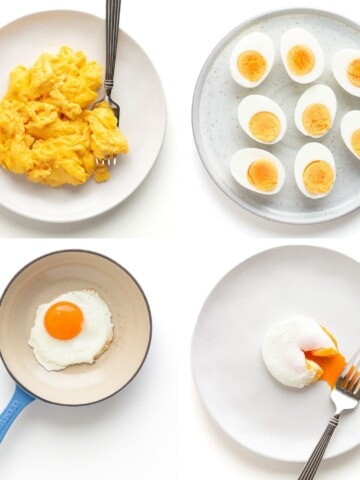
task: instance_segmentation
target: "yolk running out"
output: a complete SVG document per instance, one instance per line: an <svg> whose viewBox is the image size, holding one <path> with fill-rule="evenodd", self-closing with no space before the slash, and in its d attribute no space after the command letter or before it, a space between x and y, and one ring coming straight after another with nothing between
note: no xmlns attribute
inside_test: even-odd
<svg viewBox="0 0 360 480"><path fill-rule="evenodd" d="M276 139L280 132L280 121L276 115L270 112L262 111L263 112L258 112L252 116L249 122L249 129L252 135L257 139L267 143L271 142Z"/></svg>
<svg viewBox="0 0 360 480"><path fill-rule="evenodd" d="M52 305L46 312L44 320L44 324L47 331L52 337L62 340L67 340L73 338L80 333L83 321L83 314L79 307L73 303L64 301Z"/></svg>
<svg viewBox="0 0 360 480"><path fill-rule="evenodd" d="M326 106L322 104L317 103L308 106L304 111L302 117L302 122L305 130L311 135L318 136L323 135L331 129L332 124L330 112Z"/></svg>
<svg viewBox="0 0 360 480"><path fill-rule="evenodd" d="M288 51L287 58L287 62L289 70L295 75L301 76L306 75L312 71L314 67L315 63L315 58L314 54L311 49L306 46L302 45L295 45Z"/></svg>
<svg viewBox="0 0 360 480"><path fill-rule="evenodd" d="M253 162L250 166L247 173L248 180L257 190L264 191L271 191L275 189L278 181L278 175L276 167L270 160L260 159Z"/></svg>
<svg viewBox="0 0 360 480"><path fill-rule="evenodd" d="M334 386L341 372L344 367L346 362L344 356L339 352L330 356L323 356L315 355L314 352L304 352L307 360L311 360L320 366L323 371L323 375L319 379L325 381L332 387Z"/></svg>
<svg viewBox="0 0 360 480"><path fill-rule="evenodd" d="M351 145L353 150L357 156L360 156L360 129L358 129L354 131L351 137Z"/></svg>
<svg viewBox="0 0 360 480"><path fill-rule="evenodd" d="M266 60L259 52L250 50L241 53L237 60L237 67L242 76L251 82L257 82L262 78L265 73L267 66Z"/></svg>
<svg viewBox="0 0 360 480"><path fill-rule="evenodd" d="M360 87L360 59L355 59L348 65L347 72L347 77L352 84L357 87Z"/></svg>
<svg viewBox="0 0 360 480"><path fill-rule="evenodd" d="M304 171L303 176L305 187L308 192L312 194L320 194L329 192L334 182L334 172L330 165L326 162L322 160L315 160L306 167Z"/></svg>

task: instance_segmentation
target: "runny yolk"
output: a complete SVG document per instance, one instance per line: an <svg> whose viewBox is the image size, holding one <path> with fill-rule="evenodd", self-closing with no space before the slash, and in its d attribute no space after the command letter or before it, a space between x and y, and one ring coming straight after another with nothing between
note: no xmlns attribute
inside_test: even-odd
<svg viewBox="0 0 360 480"><path fill-rule="evenodd" d="M322 160L315 160L308 164L304 171L303 176L304 184L307 191L312 194L318 194L325 193L329 192L334 182L334 172L331 166L326 162Z"/></svg>
<svg viewBox="0 0 360 480"><path fill-rule="evenodd" d="M251 50L242 52L238 57L237 62L237 67L242 76L251 82L257 82L262 78L265 73L267 67L267 63L265 58L258 52L254 50Z"/></svg>
<svg viewBox="0 0 360 480"><path fill-rule="evenodd" d="M287 62L289 70L295 75L301 76L306 75L312 71L314 67L315 63L315 58L314 54L311 49L304 45L296 45L290 48L287 54Z"/></svg>
<svg viewBox="0 0 360 480"><path fill-rule="evenodd" d="M280 132L280 121L276 115L271 112L263 111L254 114L251 118L249 122L249 129L252 135L258 140L269 143L276 139Z"/></svg>
<svg viewBox="0 0 360 480"><path fill-rule="evenodd" d="M47 331L54 338L62 340L68 340L78 335L82 328L83 318L83 314L78 306L70 302L64 301L53 304L47 311L44 318L44 324Z"/></svg>
<svg viewBox="0 0 360 480"><path fill-rule="evenodd" d="M344 356L339 352L333 355L329 356L323 356L315 355L311 352L304 352L307 360L311 360L320 366L323 371L322 376L318 379L325 381L333 388L338 378L346 363Z"/></svg>
<svg viewBox="0 0 360 480"><path fill-rule="evenodd" d="M347 70L347 77L352 84L357 87L360 87L360 59L355 59L348 65Z"/></svg>
<svg viewBox="0 0 360 480"><path fill-rule="evenodd" d="M351 145L353 150L357 156L360 156L360 129L358 129L354 131L351 137Z"/></svg>
<svg viewBox="0 0 360 480"><path fill-rule="evenodd" d="M250 166L247 173L248 180L257 190L264 191L271 191L275 189L278 181L278 175L276 167L271 161L263 159L259 159L254 161Z"/></svg>
<svg viewBox="0 0 360 480"><path fill-rule="evenodd" d="M316 103L308 106L304 111L302 117L302 122L305 130L311 135L317 136L324 135L328 131L329 131L332 125L331 117L330 113L328 109L324 104Z"/></svg>

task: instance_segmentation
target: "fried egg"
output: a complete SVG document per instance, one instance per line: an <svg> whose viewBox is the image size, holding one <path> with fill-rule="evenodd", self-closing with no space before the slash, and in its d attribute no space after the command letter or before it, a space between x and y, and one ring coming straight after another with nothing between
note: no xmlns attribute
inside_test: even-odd
<svg viewBox="0 0 360 480"><path fill-rule="evenodd" d="M72 365L83 363L91 364L107 349L113 337L113 325L111 321L111 313L107 305L97 292L93 290L80 290L69 292L61 295L50 302L39 306L36 312L34 325L31 330L29 343L38 362L48 370L60 370Z"/></svg>
<svg viewBox="0 0 360 480"><path fill-rule="evenodd" d="M238 84L246 88L252 88L256 87L262 83L271 71L274 61L275 54L272 39L265 34L258 32L254 32L247 35L240 40L233 49L230 59L230 71L233 78Z"/></svg>
<svg viewBox="0 0 360 480"><path fill-rule="evenodd" d="M332 127L336 113L337 107L337 102L336 97L332 89L325 85L318 84L311 87L304 92L299 99L295 108L294 115L295 124L299 131L305 135L315 138L323 137Z"/></svg>
<svg viewBox="0 0 360 480"><path fill-rule="evenodd" d="M285 173L284 168L278 158L265 150L254 148L245 148L235 153L231 160L230 169L232 175L238 183L249 190L263 194L274 194L280 191L285 181Z"/></svg>
<svg viewBox="0 0 360 480"><path fill-rule="evenodd" d="M338 351L337 343L333 335L312 318L300 315L296 315L273 325L266 334L261 345L262 358L268 370L272 376L284 385L297 388L302 388L321 379L326 381L332 388L345 364L344 356Z"/></svg>
<svg viewBox="0 0 360 480"><path fill-rule="evenodd" d="M250 137L259 142L265 144L273 144L281 140L285 134L287 126L286 116L278 104L266 96L256 94L246 96L239 104L237 112L239 123L242 128Z"/></svg>
<svg viewBox="0 0 360 480"><path fill-rule="evenodd" d="M333 57L332 62L332 71L336 80L345 91L357 97L360 97L360 50L351 48L338 51Z"/></svg>
<svg viewBox="0 0 360 480"><path fill-rule="evenodd" d="M307 197L315 199L323 197L329 194L333 187L336 177L335 161L333 156L329 149L320 143L315 142L311 142L304 145L299 151L295 159L294 166L294 174L297 185L301 192Z"/></svg>
<svg viewBox="0 0 360 480"><path fill-rule="evenodd" d="M341 135L343 140L345 144L352 153L360 160L360 110L354 110L346 113L342 119L341 124Z"/></svg>
<svg viewBox="0 0 360 480"><path fill-rule="evenodd" d="M323 72L325 64L324 55L320 45L315 37L309 31L299 28L292 28L284 33L281 39L280 48L281 57L286 71L292 80L298 83L305 84L311 83L321 76Z"/></svg>

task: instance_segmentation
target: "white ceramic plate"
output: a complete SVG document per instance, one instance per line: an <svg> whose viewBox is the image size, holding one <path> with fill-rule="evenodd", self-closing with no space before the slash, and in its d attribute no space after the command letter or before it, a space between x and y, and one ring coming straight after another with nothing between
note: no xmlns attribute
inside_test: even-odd
<svg viewBox="0 0 360 480"><path fill-rule="evenodd" d="M288 223L301 224L316 223L339 217L357 208L360 204L360 163L346 148L340 136L339 124L344 113L359 106L356 98L343 91L333 77L330 68L332 55L340 49L350 47L357 48L360 43L360 27L353 22L334 14L310 9L292 9L273 12L257 17L242 24L229 33L214 49L207 60L200 74L194 93L192 117L195 141L202 161L209 174L219 187L234 201L251 212L266 218ZM332 150L336 161L337 175L336 183L332 191L327 197L317 200L308 199L297 188L293 173L293 165L296 153L309 139L297 131L293 118L294 108L299 97L308 86L295 84L287 75L280 59L279 46L281 36L289 27L304 27L315 35L323 48L326 60L326 67L324 73L315 83L325 83L334 89L338 102L338 110L333 128L321 141ZM287 177L283 188L279 194L267 196L249 191L238 185L231 175L229 166L232 155L241 148L259 146L256 142L250 139L242 132L237 119L237 108L240 100L249 93L257 93L267 95L280 104L288 118L288 130L283 140L267 149L272 153L278 156L284 165ZM262 85L251 90L238 86L231 77L229 69L229 59L234 46L240 38L253 31L260 31L266 33L273 39L276 52L276 56L273 69Z"/></svg>
<svg viewBox="0 0 360 480"><path fill-rule="evenodd" d="M31 183L21 176L0 170L0 204L10 210L27 217L49 222L71 222L93 217L114 207L127 198L143 182L158 156L164 137L166 121L166 107L163 89L159 77L147 55L135 41L124 32L120 30L113 97L121 107L120 127L128 139L130 147L129 154L119 157L116 167L111 167L111 179L107 182L99 184L92 180L79 187L67 186L57 189ZM105 25L104 20L86 13L71 11L49 11L23 17L0 29L0 61L2 74L0 78L0 96L2 97L7 88L9 72L17 65L31 66L41 53L47 52L56 53L62 45L67 45L76 50L82 49L89 59L96 60L105 67Z"/></svg>
<svg viewBox="0 0 360 480"><path fill-rule="evenodd" d="M335 334L344 356L349 359L360 346L360 319L359 302L360 280L360 264L345 256L330 250L308 246L285 246L263 252L247 260L230 271L216 286L207 299L201 311L194 333L192 345L192 366L196 385L201 398L208 412L221 428L238 443L263 456L284 461L306 461L334 412L330 396L330 390L325 382L319 382L304 389L292 389L284 386L273 379L262 362L260 345L265 333L274 322L296 314L311 315ZM326 457L332 457L347 451L360 444L360 433L354 426L360 422L360 409L343 415L326 453Z"/></svg>

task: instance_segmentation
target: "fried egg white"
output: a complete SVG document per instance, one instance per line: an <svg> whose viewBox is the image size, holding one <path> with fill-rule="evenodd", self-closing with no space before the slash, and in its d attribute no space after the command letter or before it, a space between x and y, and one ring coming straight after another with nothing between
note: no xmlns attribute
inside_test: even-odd
<svg viewBox="0 0 360 480"><path fill-rule="evenodd" d="M107 305L96 291L89 289L85 290L71 291L61 295L50 302L39 306L36 312L34 325L31 331L29 343L38 362L48 370L60 370L72 365L82 363L93 363L108 347L113 337L113 325L111 321L111 313Z"/></svg>

